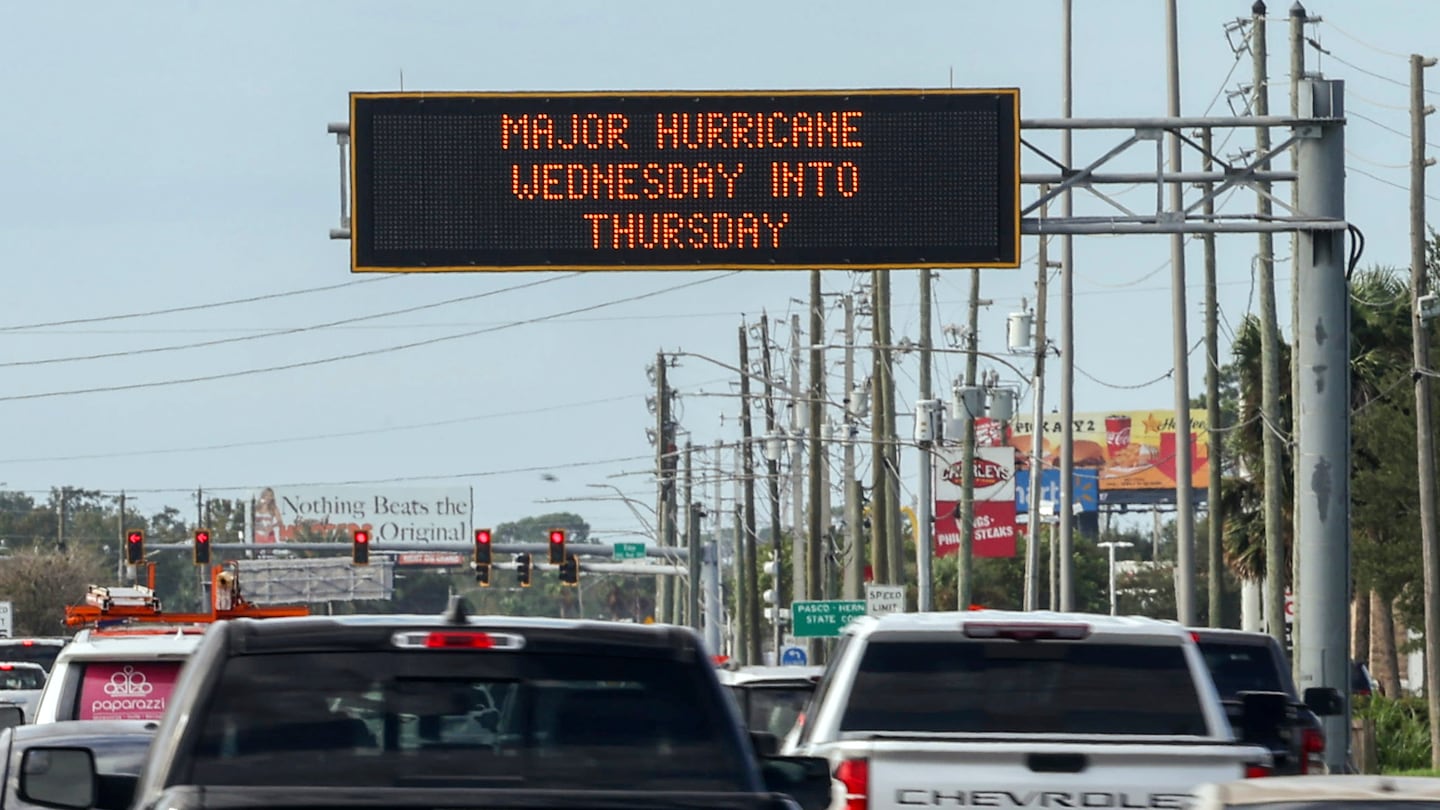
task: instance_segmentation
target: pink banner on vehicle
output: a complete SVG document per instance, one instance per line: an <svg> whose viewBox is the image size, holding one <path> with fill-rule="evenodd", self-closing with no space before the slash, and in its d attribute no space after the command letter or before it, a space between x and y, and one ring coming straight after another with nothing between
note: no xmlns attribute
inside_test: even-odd
<svg viewBox="0 0 1440 810"><path fill-rule="evenodd" d="M162 717L182 664L177 661L135 661L115 664L98 662L87 665L82 679L77 718L83 720L109 720L124 719L157 720Z"/></svg>

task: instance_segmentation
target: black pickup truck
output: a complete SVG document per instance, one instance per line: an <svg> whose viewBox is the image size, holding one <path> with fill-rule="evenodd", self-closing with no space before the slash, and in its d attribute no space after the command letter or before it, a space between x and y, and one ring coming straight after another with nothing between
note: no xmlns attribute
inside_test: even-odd
<svg viewBox="0 0 1440 810"><path fill-rule="evenodd" d="M458 599L444 616L313 617L219 622L209 630L182 673L134 794L135 810L257 807L300 808L714 808L724 810L820 810L831 798L830 772L823 760L773 756L773 740L748 736L697 635L686 628L507 617L469 617ZM48 773L84 774L82 761L38 772L22 790L44 795ZM83 760L83 750L56 750L43 756Z"/></svg>
<svg viewBox="0 0 1440 810"><path fill-rule="evenodd" d="M1253 692L1284 693L1288 703L1286 714L1269 746L1272 752L1274 772L1279 776L1323 772L1324 766L1322 758L1326 742L1319 716L1340 713L1344 709L1339 691L1325 686L1306 689L1303 699L1297 694L1288 660L1280 643L1268 634L1228 629L1192 628L1191 631L1222 700L1235 721L1242 693Z"/></svg>

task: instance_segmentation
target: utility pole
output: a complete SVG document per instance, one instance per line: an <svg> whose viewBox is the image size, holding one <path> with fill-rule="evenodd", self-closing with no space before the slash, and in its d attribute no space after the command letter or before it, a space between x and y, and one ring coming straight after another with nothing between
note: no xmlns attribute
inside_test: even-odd
<svg viewBox="0 0 1440 810"><path fill-rule="evenodd" d="M124 571L126 532L126 493L122 490L119 497L119 510L117 530L117 584L124 584ZM251 539L246 537L247 543Z"/></svg>
<svg viewBox="0 0 1440 810"><path fill-rule="evenodd" d="M1440 660L1440 604L1440 541L1437 537L1436 511L1435 448L1431 416L1432 404L1428 324L1421 310L1421 298L1428 293L1425 216L1425 169L1430 163L1425 156L1426 127L1425 116L1434 110L1424 102L1424 68L1436 65L1436 59L1410 55L1411 86L1411 156L1410 209L1413 364L1418 371L1415 375L1418 481L1424 573L1425 673L1425 694L1429 711L1432 767L1440 767Z"/></svg>
<svg viewBox="0 0 1440 810"><path fill-rule="evenodd" d="M901 505L899 486L899 450L897 439L895 382L891 349L881 349L883 376L884 463L883 468L886 494L885 498L886 508L883 517L886 528L886 553L890 584L905 584L905 573L903 562L903 536L900 523ZM890 271L880 271L883 303L879 311L883 321L882 346L892 346L892 300Z"/></svg>
<svg viewBox="0 0 1440 810"><path fill-rule="evenodd" d="M732 553L734 600L734 609L730 623L732 630L733 642L730 653L741 666L750 662L748 640L751 634L749 628L751 589L749 582L750 572L754 570L753 560L747 562L746 551L746 538L754 536L746 534L745 525L744 499L742 495L742 480L750 477L744 466L741 445L736 445L733 451L733 518Z"/></svg>
<svg viewBox="0 0 1440 810"><path fill-rule="evenodd" d="M713 444L713 465L712 470L714 490L710 514L713 518L712 539L709 545L707 576L713 574L713 581L706 579L705 587L707 626L706 639L711 643L713 654L733 654L734 647L724 645L722 628L726 625L726 612L723 597L724 562L723 525L725 514L723 488L724 481L723 442L717 439ZM732 557L736 557L734 545L732 540ZM734 618L730 617L729 625L735 626Z"/></svg>
<svg viewBox="0 0 1440 810"><path fill-rule="evenodd" d="M976 432L975 423L978 413L970 412L967 404L964 422L964 443L962 449L962 464L961 519L959 529L959 546L957 556L957 610L966 611L973 602L974 469L976 453ZM966 337L967 353L964 382L968 393L973 391L977 383L978 315L980 303L980 268L970 268L970 293Z"/></svg>
<svg viewBox="0 0 1440 810"><path fill-rule="evenodd" d="M1208 565L1207 612L1209 627L1222 627L1223 513L1220 509L1223 435L1220 431L1218 321L1217 275L1214 233L1203 235L1204 257L1207 433L1209 438L1209 475L1207 483L1207 537ZM1202 146L1205 153L1204 170L1207 174L1213 170L1213 131L1208 127L1201 130ZM1214 215L1214 202L1210 197L1214 183L1205 183L1203 188L1206 199L1202 209L1206 218Z"/></svg>
<svg viewBox="0 0 1440 810"><path fill-rule="evenodd" d="M888 271L875 269L872 273L871 308L872 344L873 363L871 404L872 486L870 509L870 555L874 581L883 584L892 584L888 543L890 505L887 501L889 492L887 464L889 435L886 431L885 411L886 407L885 388L889 370L889 351L880 347L889 346L883 313L889 307L884 291L888 284Z"/></svg>
<svg viewBox="0 0 1440 810"><path fill-rule="evenodd" d="M1073 502L1074 456L1074 274L1073 237L1067 234L1061 236L1061 383L1060 406L1061 435L1060 446L1060 503L1057 507L1058 523L1058 538L1052 537L1052 606L1058 610L1071 611L1075 608L1074 573L1073 515L1069 506ZM1062 118L1070 118L1072 114L1072 0L1062 0ZM1061 160L1067 172L1073 168L1072 130L1066 129L1061 132ZM1061 217L1069 220L1073 214L1072 190L1066 189L1061 196Z"/></svg>
<svg viewBox="0 0 1440 810"><path fill-rule="evenodd" d="M1292 274L1291 299L1292 308L1291 389L1292 511L1292 536L1291 587L1297 598L1303 589L1301 573L1302 504L1304 489L1300 484L1301 460L1298 450L1300 438L1301 369L1298 350L1298 338L1300 282L1300 236L1298 232L1291 237ZM1305 9L1298 0L1289 9L1290 111L1292 119L1298 119L1300 114L1300 84L1304 76L1304 25L1308 19ZM1291 184L1293 210L1300 211L1300 185L1298 180ZM1291 627L1292 639L1299 639L1301 632L1301 617L1296 610ZM1299 655L1292 655L1292 677L1298 682L1300 676ZM1299 167L1299 141L1291 149L1291 167Z"/></svg>
<svg viewBox="0 0 1440 810"><path fill-rule="evenodd" d="M800 390L801 342L803 335L801 330L799 313L792 313L790 327L790 368L789 431L786 443L790 462L791 520L792 600L808 599L808 539L802 532L802 527L808 526L805 507L805 467L802 463L802 443L795 438L797 430L803 431L809 416L808 403L801 401L797 394Z"/></svg>
<svg viewBox="0 0 1440 810"><path fill-rule="evenodd" d="M1302 589L1296 592L1297 617L1295 649L1299 662L1299 689L1328 685L1349 696L1350 488L1350 330L1344 230L1304 230L1299 236L1300 319L1295 328L1304 397L1297 405L1299 472L1296 485L1307 496L1301 499L1301 533L1297 542ZM1344 119L1343 81L1307 79L1301 83L1301 119L1312 119L1313 137L1299 139L1297 181L1300 186L1300 210L1308 217L1345 222ZM1326 743L1324 759L1334 773L1346 765L1350 732L1348 712L1323 718Z"/></svg>
<svg viewBox="0 0 1440 810"><path fill-rule="evenodd" d="M812 270L810 274L810 317L809 396L807 404L808 478L807 501L809 505L807 564L808 599L815 600L823 598L825 589L828 513L825 509L825 462L827 451L822 444L822 437L825 364L823 344L826 336L820 270ZM824 649L812 642L811 653ZM810 658L817 662L815 655Z"/></svg>
<svg viewBox="0 0 1440 810"><path fill-rule="evenodd" d="M766 445L767 477L770 499L770 524L773 574L773 654L778 665L783 636L783 624L781 616L784 589L783 584L782 545L780 513L779 460L783 448L773 446L778 436L773 394L773 374L768 319L768 315L762 313L760 324L762 348L762 365L765 382L764 394L766 425Z"/></svg>
<svg viewBox="0 0 1440 810"><path fill-rule="evenodd" d="M759 578L754 482L753 433L749 384L750 379L746 328L743 323L739 329L740 383L743 466L740 473L744 491L744 585L742 593L745 600L744 616L746 625L744 634L747 645L743 663L762 664L760 633L761 621Z"/></svg>
<svg viewBox="0 0 1440 810"><path fill-rule="evenodd" d="M1030 458L1027 464L1030 472L1023 608L1028 611L1039 610L1039 580L1038 576L1040 545L1040 505L1044 464L1044 369L1047 348L1046 321L1050 263L1048 256L1049 237L1041 236L1038 246L1038 270L1036 284L1036 303L1034 333L1035 349L1032 383L1033 415ZM1041 217L1045 218L1048 213L1048 206L1042 206ZM1041 189L1041 195L1049 192L1048 186Z"/></svg>
<svg viewBox="0 0 1440 810"><path fill-rule="evenodd" d="M861 598L863 590L863 573L866 557L860 504L862 487L856 476L856 456L855 445L858 434L857 418L863 409L861 403L855 400L862 395L855 382L855 316L853 295L847 293L843 298L845 339L844 360L844 398L845 411L843 428L845 432L842 454L842 470L845 512L844 516L847 552L843 576L842 598L853 600Z"/></svg>
<svg viewBox="0 0 1440 810"><path fill-rule="evenodd" d="M657 352L655 363L656 405L656 454L658 481L657 510L657 542L663 548L674 547L675 458L671 450L672 431L666 357L663 352ZM672 600L672 584L669 576L658 576L655 618L658 623L670 623L675 620L671 612Z"/></svg>
<svg viewBox="0 0 1440 810"><path fill-rule="evenodd" d="M693 476L693 445L688 439L684 449L683 500L686 505L686 518L685 529L688 554L688 581L686 607L687 624L699 632L704 629L700 611L702 586L701 577L702 552L700 548L699 522L703 514L700 504L694 499Z"/></svg>
<svg viewBox="0 0 1440 810"><path fill-rule="evenodd" d="M65 527L67 520L67 505L69 490L69 486L61 486L59 496L57 530L57 551L63 554L66 550L65 531Z"/></svg>
<svg viewBox="0 0 1440 810"><path fill-rule="evenodd" d="M1284 608L1286 580L1282 504L1282 446L1278 431L1280 424L1280 387L1279 334L1274 272L1273 239L1271 233L1258 233L1259 248L1257 268L1260 308L1262 399L1263 470L1264 486L1263 508L1266 572L1264 591L1264 612L1268 633L1283 645L1285 634ZM1253 116L1266 116L1269 112L1268 101L1266 5L1262 0L1257 0L1252 7L1251 51L1253 56L1254 86ZM1270 182L1261 180L1257 184L1257 215L1264 222L1271 218ZM1254 131L1257 156L1270 151L1269 127L1257 126ZM1257 166L1262 172L1269 169L1268 161Z"/></svg>
<svg viewBox="0 0 1440 810"><path fill-rule="evenodd" d="M1195 621L1194 519L1193 512L1188 346L1184 235L1178 232L1171 235L1171 263L1176 439L1175 445L1177 544L1176 574L1177 578L1177 618L1183 625L1193 625ZM1177 0L1167 0L1166 11L1168 98L1168 116L1180 117L1177 8ZM1182 172L1182 142L1178 132L1171 132L1168 138L1170 172ZM1170 184L1170 210L1177 215L1184 210L1184 187L1177 181ZM1062 513L1070 511L1068 501Z"/></svg>
<svg viewBox="0 0 1440 810"><path fill-rule="evenodd" d="M916 515L919 522L916 548L917 570L917 609L922 612L933 611L933 575L932 571L933 547L934 503L931 488L933 474L931 446L939 438L933 436L928 440L919 442L918 454L919 466L919 494ZM920 288L920 351L919 394L916 413L916 419L924 418L933 424L933 399L931 372L932 360L932 272L926 267L919 270Z"/></svg>

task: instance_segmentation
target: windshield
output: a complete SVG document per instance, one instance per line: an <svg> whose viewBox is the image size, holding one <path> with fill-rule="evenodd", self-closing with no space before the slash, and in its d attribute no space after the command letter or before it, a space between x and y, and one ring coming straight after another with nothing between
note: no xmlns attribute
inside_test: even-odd
<svg viewBox="0 0 1440 810"><path fill-rule="evenodd" d="M298 653L234 658L227 664L213 704L206 709L192 777L197 783L219 785L490 786L494 787L713 790L748 790L738 743L713 701L704 697L689 667L669 660L496 653L483 656L368 652Z"/></svg>
<svg viewBox="0 0 1440 810"><path fill-rule="evenodd" d="M771 733L782 738L789 732L813 691L814 685L803 686L782 685L770 686L729 686L741 708L748 728Z"/></svg>
<svg viewBox="0 0 1440 810"><path fill-rule="evenodd" d="M26 644L22 642L0 645L0 661L7 661L36 663L44 667L47 671L51 669L63 645L57 644Z"/></svg>
<svg viewBox="0 0 1440 810"><path fill-rule="evenodd" d="M873 638L863 656L841 724L841 731L1063 733L1205 735L1208 730L1182 647L1098 643L1025 643L1010 641L887 641Z"/></svg>
<svg viewBox="0 0 1440 810"><path fill-rule="evenodd" d="M9 667L0 664L0 691L31 690L39 690L43 688L46 677L44 671L28 667Z"/></svg>
<svg viewBox="0 0 1440 810"><path fill-rule="evenodd" d="M1232 644L1206 641L1199 644L1201 652L1218 692L1223 699L1235 699L1241 691L1272 691L1289 692L1287 685L1282 682L1280 674L1267 648L1248 644Z"/></svg>

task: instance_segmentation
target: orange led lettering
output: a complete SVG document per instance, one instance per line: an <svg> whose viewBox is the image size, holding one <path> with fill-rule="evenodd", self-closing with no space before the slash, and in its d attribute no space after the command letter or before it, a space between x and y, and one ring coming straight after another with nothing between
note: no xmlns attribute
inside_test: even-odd
<svg viewBox="0 0 1440 810"><path fill-rule="evenodd" d="M613 243L616 249L622 248L621 237L625 237L624 247L634 249L636 242L635 215L631 214L623 217L626 222L625 226L620 225L621 216L616 215L611 217L614 231Z"/></svg>
<svg viewBox="0 0 1440 810"><path fill-rule="evenodd" d="M521 180L521 166L512 164L512 192L517 198L525 200L533 200L537 197L539 182L539 171L537 166L530 166L531 174L531 182L527 184Z"/></svg>
<svg viewBox="0 0 1440 810"><path fill-rule="evenodd" d="M694 197L698 198L702 197L702 187L704 190L704 197L713 199L715 195L714 182L714 170L707 162L700 162L693 167L690 182Z"/></svg>
<svg viewBox="0 0 1440 810"><path fill-rule="evenodd" d="M658 149L675 149L680 148L681 137L680 130L682 126L688 127L688 117L683 114L673 113L668 115L668 123L666 114L656 114L656 145Z"/></svg>
<svg viewBox="0 0 1440 810"><path fill-rule="evenodd" d="M666 197L673 200L684 199L690 195L690 168L684 164L672 163L666 167Z"/></svg>
<svg viewBox="0 0 1440 810"><path fill-rule="evenodd" d="M795 147L806 146L814 147L814 131L811 116L807 113L801 112L794 115L792 120L791 139ZM803 133L804 139L803 145L801 139Z"/></svg>
<svg viewBox="0 0 1440 810"><path fill-rule="evenodd" d="M772 112L765 119L765 123L764 142L766 146L773 148L778 148L786 146L786 139L782 136L777 139L776 132L776 120L785 121L786 117L784 113Z"/></svg>
<svg viewBox="0 0 1440 810"><path fill-rule="evenodd" d="M585 199L589 192L589 177L585 164L567 164L565 168L566 190L566 199L573 200Z"/></svg>
<svg viewBox="0 0 1440 810"><path fill-rule="evenodd" d="M508 115L501 114L501 131L502 149L507 150L511 148L511 139L517 137L521 140L521 149L529 149L529 124L527 115L522 115L517 118L513 118Z"/></svg>
<svg viewBox="0 0 1440 810"><path fill-rule="evenodd" d="M618 143L619 148L628 149L628 144L623 137L625 131L628 127L628 118L622 114L616 113L611 113L606 116L605 144L607 149L615 149Z"/></svg>
<svg viewBox="0 0 1440 810"><path fill-rule="evenodd" d="M706 148L730 148L732 144L725 139L729 122L726 114L718 112L705 113L706 123Z"/></svg>
<svg viewBox="0 0 1440 810"><path fill-rule="evenodd" d="M615 179L615 164L609 164L601 165L592 163L589 170L590 180L590 187L592 194L595 199L609 198L614 200L617 190ZM603 185L605 192L600 191Z"/></svg>
<svg viewBox="0 0 1440 810"><path fill-rule="evenodd" d="M770 229L771 237L771 246L777 248L780 246L780 230L789 223L789 217L788 213L781 213L777 218L773 218L768 212L761 215L761 221L766 227Z"/></svg>
<svg viewBox="0 0 1440 810"><path fill-rule="evenodd" d="M840 146L844 148L858 148L862 147L862 143L858 140L852 140L851 136L858 133L858 127L851 123L852 119L858 119L864 114L859 111L845 111L841 113L841 120L840 131L841 137Z"/></svg>
<svg viewBox="0 0 1440 810"><path fill-rule="evenodd" d="M530 144L526 149L553 149L555 140L554 123L550 116L541 113L532 120L529 140Z"/></svg>
<svg viewBox="0 0 1440 810"><path fill-rule="evenodd" d="M696 249L700 249L706 246L708 238L706 215L702 213L695 213L690 215L687 223L690 230L689 247Z"/></svg>
<svg viewBox="0 0 1440 810"><path fill-rule="evenodd" d="M617 189L614 197L619 199L634 200L639 199L639 195L631 189L635 183L634 177L629 174L639 168L639 164L633 163L623 163L616 166Z"/></svg>
<svg viewBox="0 0 1440 810"><path fill-rule="evenodd" d="M759 248L759 236L760 222L753 213L745 212L738 216L735 230L736 234L736 242L739 247L746 247ZM748 236L750 244L745 244Z"/></svg>
<svg viewBox="0 0 1440 810"><path fill-rule="evenodd" d="M661 246L666 249L675 248L683 248L684 244L678 240L679 226L682 220L680 215L675 213L665 213L657 216L660 223L661 236L660 241Z"/></svg>
<svg viewBox="0 0 1440 810"><path fill-rule="evenodd" d="M721 212L713 214L711 218L712 232L712 245L718 249L729 249L734 242L734 236L733 221L729 214Z"/></svg>
<svg viewBox="0 0 1440 810"><path fill-rule="evenodd" d="M588 224L592 249L601 250L607 243L614 250L632 249L657 250L760 248L763 241L771 247L780 248L782 230L790 223L789 212L744 212L739 214L698 212L686 214L672 211L655 213L586 213L581 216Z"/></svg>
<svg viewBox="0 0 1440 810"><path fill-rule="evenodd" d="M852 161L842 161L837 169L836 178L837 189L842 196L847 198L852 197L858 192L858 167Z"/></svg>
<svg viewBox="0 0 1440 810"><path fill-rule="evenodd" d="M822 147L833 148L838 146L840 136L839 131L839 114L834 112L828 113L817 113L814 117L814 130L816 143Z"/></svg>
<svg viewBox="0 0 1440 810"><path fill-rule="evenodd" d="M563 176L564 164L548 163L540 165L540 172L542 180L541 198L547 200L558 200L565 199L565 195L558 190L563 182Z"/></svg>
<svg viewBox="0 0 1440 810"><path fill-rule="evenodd" d="M610 220L610 216L605 214L593 213L586 213L581 216L591 224L591 241L592 249L599 249L600 245L601 223ZM618 243L614 247L619 248Z"/></svg>
<svg viewBox="0 0 1440 810"><path fill-rule="evenodd" d="M734 112L731 117L732 136L733 144L737 149L742 144L747 148L753 148L759 145L750 140L750 134L756 127L753 116L746 112Z"/></svg>
<svg viewBox="0 0 1440 810"><path fill-rule="evenodd" d="M727 171L724 163L720 163L716 165L716 171L725 182L726 188L725 196L730 199L735 199L735 182L744 171L744 163L739 163L735 164L732 171Z"/></svg>

